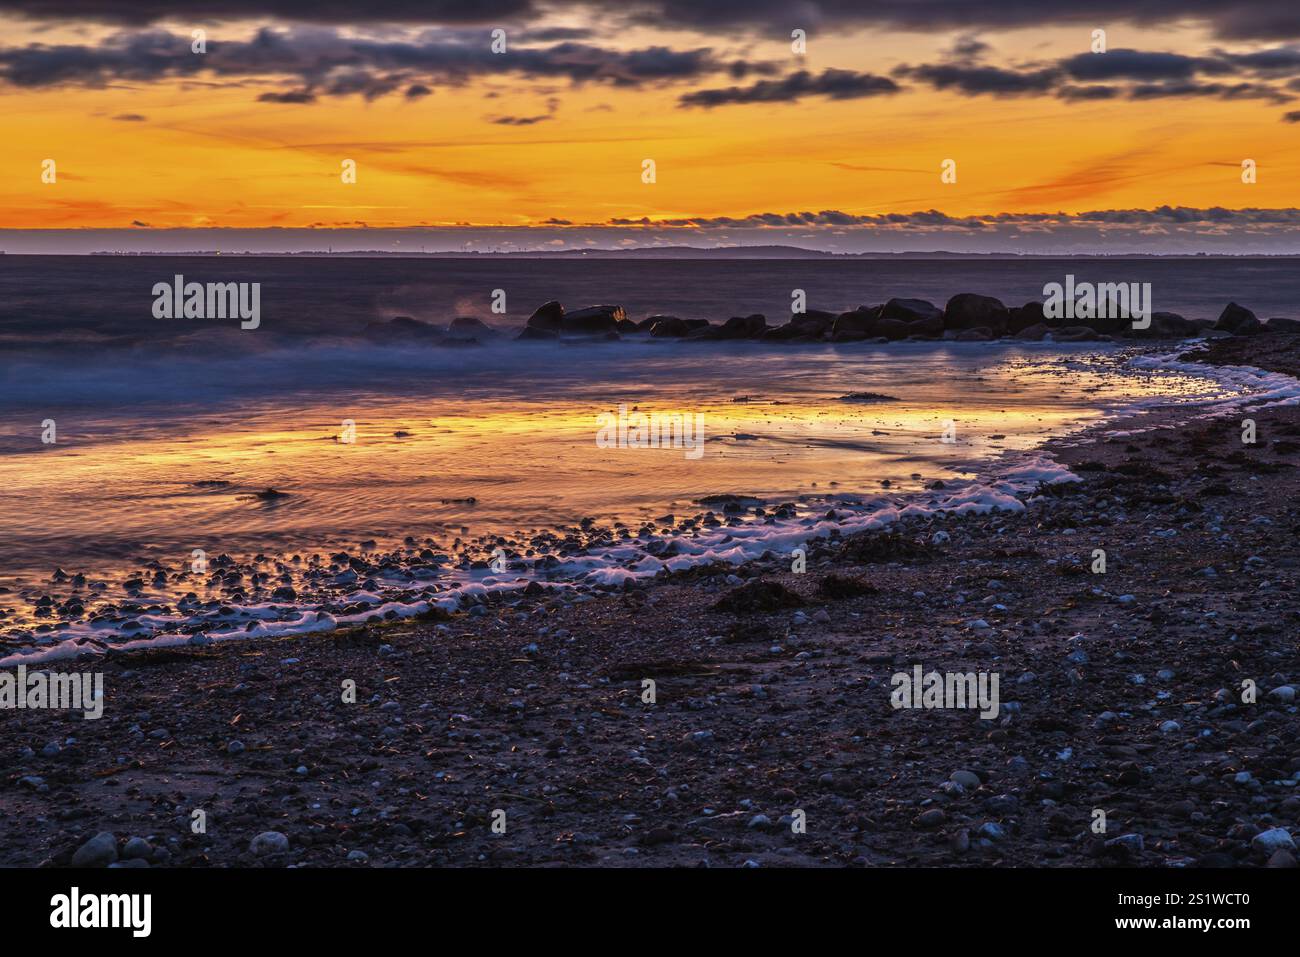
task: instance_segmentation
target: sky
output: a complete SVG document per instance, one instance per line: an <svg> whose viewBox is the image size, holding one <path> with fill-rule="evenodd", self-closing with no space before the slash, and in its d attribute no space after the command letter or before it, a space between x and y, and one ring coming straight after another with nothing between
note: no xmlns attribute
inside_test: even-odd
<svg viewBox="0 0 1300 957"><path fill-rule="evenodd" d="M1112 2L917 0L379 0L354 2L0 0L0 247L10 252L251 248L505 251L672 245L788 244L833 251L1175 252L1300 253L1300 5L1285 2Z"/></svg>

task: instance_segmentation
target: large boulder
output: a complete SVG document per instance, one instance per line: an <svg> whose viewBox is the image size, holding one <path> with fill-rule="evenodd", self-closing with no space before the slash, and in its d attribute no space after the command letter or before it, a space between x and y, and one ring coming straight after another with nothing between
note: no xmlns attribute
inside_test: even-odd
<svg viewBox="0 0 1300 957"><path fill-rule="evenodd" d="M1172 312L1156 312L1151 315L1151 322L1147 329L1136 329L1130 324L1120 332L1125 338L1166 339L1191 338L1201 334L1201 327L1199 323Z"/></svg>
<svg viewBox="0 0 1300 957"><path fill-rule="evenodd" d="M801 330L801 335L816 337L821 337L829 333L837 317L831 313L820 310L808 310L802 313L793 314L789 323L791 327Z"/></svg>
<svg viewBox="0 0 1300 957"><path fill-rule="evenodd" d="M944 330L944 321L942 316L936 315L928 318L916 320L908 323L907 333L909 337L917 337L931 339L943 338Z"/></svg>
<svg viewBox="0 0 1300 957"><path fill-rule="evenodd" d="M526 327L558 332L564 315L564 307L557 301L552 300L545 303L537 308L527 321Z"/></svg>
<svg viewBox="0 0 1300 957"><path fill-rule="evenodd" d="M657 338L678 338L686 336L690 331L689 325L682 318L665 316L660 318L650 329L650 336Z"/></svg>
<svg viewBox="0 0 1300 957"><path fill-rule="evenodd" d="M937 315L941 317L944 312L932 303L924 300L894 298L887 301L881 309L881 318L899 320L906 322L911 322L930 318Z"/></svg>
<svg viewBox="0 0 1300 957"><path fill-rule="evenodd" d="M954 339L958 341L988 341L994 338L993 331L987 327L974 327L955 331Z"/></svg>
<svg viewBox="0 0 1300 957"><path fill-rule="evenodd" d="M1300 333L1300 320L1282 317L1274 317L1267 320L1265 324L1266 330L1271 332L1294 333Z"/></svg>
<svg viewBox="0 0 1300 957"><path fill-rule="evenodd" d="M448 337L455 339L483 339L490 338L500 335L497 331L476 317L455 317L449 325L447 332Z"/></svg>
<svg viewBox="0 0 1300 957"><path fill-rule="evenodd" d="M1214 327L1219 330L1224 330L1236 334L1240 327L1258 323L1258 319L1252 311L1231 301L1221 313Z"/></svg>
<svg viewBox="0 0 1300 957"><path fill-rule="evenodd" d="M626 318L617 321L617 331L621 334L632 334L640 331L638 323L632 321Z"/></svg>
<svg viewBox="0 0 1300 957"><path fill-rule="evenodd" d="M650 332L657 323L664 320L678 320L678 317L658 314L647 317L636 324L639 332Z"/></svg>
<svg viewBox="0 0 1300 957"><path fill-rule="evenodd" d="M1101 338L1096 330L1088 326L1066 326L1052 329L1053 340L1057 342L1067 342L1094 341Z"/></svg>
<svg viewBox="0 0 1300 957"><path fill-rule="evenodd" d="M1036 301L1030 301L1019 307L1012 307L1008 312L1007 331L1016 336L1023 331L1032 327L1046 324L1042 302Z"/></svg>
<svg viewBox="0 0 1300 957"><path fill-rule="evenodd" d="M756 338L762 335L767 328L766 316L760 314L753 314L743 317L731 317L717 329L709 331L714 338L725 339L743 339Z"/></svg>
<svg viewBox="0 0 1300 957"><path fill-rule="evenodd" d="M618 331L618 321L627 318L621 305L598 305L565 313L560 322L560 333L568 335L601 335Z"/></svg>
<svg viewBox="0 0 1300 957"><path fill-rule="evenodd" d="M1016 338L1028 341L1042 341L1045 337L1053 332L1052 328L1043 323L1039 323L1020 330L1015 335Z"/></svg>
<svg viewBox="0 0 1300 957"><path fill-rule="evenodd" d="M908 336L912 322L923 320L905 320L897 318L882 318L874 325L873 336L881 336L890 340L900 340Z"/></svg>
<svg viewBox="0 0 1300 957"><path fill-rule="evenodd" d="M873 335L872 331L880 316L882 307L878 305L871 307L862 307L842 313L835 317L831 329L831 341L851 341L865 339Z"/></svg>
<svg viewBox="0 0 1300 957"><path fill-rule="evenodd" d="M962 330L981 328L989 329L994 335L1000 334L1007 329L1009 318L1009 311L1003 303L995 298L969 293L964 293L951 297L942 313L945 329Z"/></svg>

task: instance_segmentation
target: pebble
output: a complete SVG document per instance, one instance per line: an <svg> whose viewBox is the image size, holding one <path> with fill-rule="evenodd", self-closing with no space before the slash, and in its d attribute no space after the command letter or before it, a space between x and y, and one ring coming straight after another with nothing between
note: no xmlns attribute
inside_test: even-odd
<svg viewBox="0 0 1300 957"><path fill-rule="evenodd" d="M952 773L949 780L968 790L977 788L981 785L981 780L978 775L973 772L966 770L957 770Z"/></svg>
<svg viewBox="0 0 1300 957"><path fill-rule="evenodd" d="M1287 704L1293 703L1296 698L1296 689L1289 685L1284 685L1276 688L1268 693L1268 697L1275 697Z"/></svg>
<svg viewBox="0 0 1300 957"><path fill-rule="evenodd" d="M227 744L226 749L227 753L234 755L245 751L245 746L243 742L238 740L232 740Z"/></svg>
<svg viewBox="0 0 1300 957"><path fill-rule="evenodd" d="M1104 846L1111 847L1117 847L1131 851L1140 852L1144 850L1144 840L1141 834L1132 833L1123 835L1117 837L1106 841Z"/></svg>
<svg viewBox="0 0 1300 957"><path fill-rule="evenodd" d="M71 866L82 868L104 867L117 860L116 837L110 832L100 832L82 845L74 854L71 861Z"/></svg>
<svg viewBox="0 0 1300 957"><path fill-rule="evenodd" d="M284 852L289 849L289 840L287 836L277 831L267 831L259 834L250 841L249 850L256 856L266 856Z"/></svg>
<svg viewBox="0 0 1300 957"><path fill-rule="evenodd" d="M915 825L922 828L931 828L940 826L945 822L946 816L941 809L931 808L921 813L914 821Z"/></svg>
<svg viewBox="0 0 1300 957"><path fill-rule="evenodd" d="M1277 851L1296 851L1296 845L1291 835L1285 828L1275 827L1264 831L1254 837L1250 843L1253 848L1270 854Z"/></svg>
<svg viewBox="0 0 1300 957"><path fill-rule="evenodd" d="M1171 720L1166 720L1159 725L1160 732L1166 734L1176 732L1181 730L1181 726L1177 721Z"/></svg>

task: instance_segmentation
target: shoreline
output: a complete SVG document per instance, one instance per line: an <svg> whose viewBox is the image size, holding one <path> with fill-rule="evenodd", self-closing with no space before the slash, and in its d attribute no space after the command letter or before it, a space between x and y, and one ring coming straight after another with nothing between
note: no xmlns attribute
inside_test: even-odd
<svg viewBox="0 0 1300 957"><path fill-rule="evenodd" d="M5 711L3 813L24 826L0 832L0 864L62 866L102 831L96 862L143 866L445 866L449 865L736 866L920 865L925 866L1295 866L1295 854L1275 832L1300 833L1300 748L1294 699L1300 677L1291 626L1300 616L1290 503L1300 490L1300 409L1292 405L1252 410L1258 442L1242 445L1239 413L1194 420L1171 431L1143 415L1139 432L1047 448L1082 480L1048 485L1019 512L904 518L889 529L811 542L804 573L792 572L788 558L685 571L604 597L567 601L543 588L436 621L390 623L322 633L113 654L92 662L106 676L104 718L86 722L78 712ZM891 674L924 669L1000 674L1001 709L993 721L962 711L892 709ZM1300 374L1300 335L1213 341L1187 360ZM1257 683L1257 702L1239 702L1243 678ZM1096 547L1108 552L1105 574L1088 569ZM192 811L205 811L207 834L192 833ZM357 703L343 703L339 688L355 681ZM791 833L796 810L805 812L806 834ZM1092 832L1096 809L1106 812L1106 833ZM642 701L645 679L655 681L656 703ZM492 833L496 810L505 811L506 834Z"/></svg>
<svg viewBox="0 0 1300 957"><path fill-rule="evenodd" d="M888 525L901 516L1021 509L1020 498L1041 482L1071 481L1075 477L1043 456L1042 438L1033 447L1008 449L946 464L938 473L914 472L906 484L896 477L871 490L836 491L839 481L830 481L824 491L792 490L754 498L737 490L685 500L662 501L638 516L618 512L533 528L489 529L444 540L395 533L362 542L326 541L268 553L264 550L215 555L204 573L140 558L118 576L71 564L47 581L14 582L24 601L35 606L36 618L14 619L0 668L72 660L93 654L311 633L395 618L424 618L474 609L490 593L520 594L530 583L597 596L626 586L652 583L655 574L720 561L736 566L771 551L788 551L808 538L833 537ZM1061 354L1062 363L1113 374L1112 365L1208 376L1225 398L1182 400L1192 410L1246 401L1235 394L1265 385L1258 379L1177 361L1161 345L1135 343L1116 353ZM1110 397L1089 430L1150 405L1151 397ZM245 489L245 497L281 499L279 491ZM505 567L488 569L496 546L505 548ZM1296 381L1287 379L1269 394L1293 394ZM1076 422L1053 441L1068 441L1081 425ZM125 583L125 590L106 591L110 579ZM895 398L864 392L867 402ZM840 401L857 402L855 394L840 396ZM226 480L197 485L230 486Z"/></svg>

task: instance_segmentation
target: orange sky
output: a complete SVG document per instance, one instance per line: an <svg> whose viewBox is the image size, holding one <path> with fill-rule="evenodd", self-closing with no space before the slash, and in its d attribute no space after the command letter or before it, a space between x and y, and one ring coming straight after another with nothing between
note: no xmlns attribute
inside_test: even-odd
<svg viewBox="0 0 1300 957"><path fill-rule="evenodd" d="M7 143L0 155L0 227L272 226L538 225L551 218L598 224L615 217L652 219L834 209L858 215L936 209L952 215L1173 206L1288 207L1297 205L1297 126L1279 120L1288 107L1272 101L1197 97L1067 103L1053 96L967 96L903 79L899 94L837 101L814 95L794 102L682 109L677 98L690 90L735 85L726 75L632 88L507 75L478 77L412 102L396 94L367 101L356 95L323 97L308 105L257 102L258 93L286 87L283 76L218 78L199 73L190 80L114 80L101 89L69 83L29 89L0 84L0 112ZM830 67L887 75L900 63L936 63L953 47L959 33L886 33L868 29L837 37L810 35L808 55L794 56L785 37L735 42L736 55L815 73ZM1043 62L1089 50L1087 28L980 33L996 65ZM1201 30L1121 28L1108 35L1109 46L1200 54L1217 43ZM95 42L115 28L36 30L32 23L0 22L4 46ZM698 47L701 37L639 29L618 35L621 49ZM210 38L250 36L255 23L211 27ZM1239 164L1248 157L1260 164L1257 184L1242 184ZM491 122L506 115L549 118L524 127ZM647 157L657 164L657 183L642 184L640 166ZM41 163L50 158L57 163L57 183L41 183ZM358 163L357 184L340 182L344 159ZM940 182L940 163L956 160L957 183ZM1267 44L1238 44L1245 52Z"/></svg>

